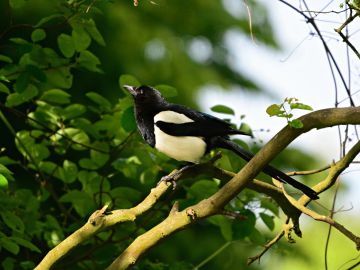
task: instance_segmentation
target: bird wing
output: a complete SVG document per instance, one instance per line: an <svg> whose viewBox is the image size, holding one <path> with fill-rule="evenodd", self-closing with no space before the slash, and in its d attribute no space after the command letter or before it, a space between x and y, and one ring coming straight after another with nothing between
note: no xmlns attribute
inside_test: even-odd
<svg viewBox="0 0 360 270"><path fill-rule="evenodd" d="M178 123L173 123L162 121L158 121L154 124L158 127L164 132L170 135L175 136L195 136L209 138L207 137L222 136L233 134L250 135L250 134L232 128L231 124L211 115L193 110L179 105L172 104L168 109L184 115L191 119L194 122Z"/></svg>

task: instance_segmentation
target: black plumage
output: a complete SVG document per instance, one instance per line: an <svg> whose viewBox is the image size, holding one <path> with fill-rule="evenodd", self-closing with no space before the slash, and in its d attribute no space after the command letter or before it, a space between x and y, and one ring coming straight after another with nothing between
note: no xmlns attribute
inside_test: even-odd
<svg viewBox="0 0 360 270"><path fill-rule="evenodd" d="M240 147L229 139L228 135L240 134L241 135L250 135L246 133L232 128L229 123L210 115L190 109L184 106L167 102L157 90L148 86L132 87L134 86L124 86L124 88L130 92L134 99L135 116L139 131L144 139L148 144L169 156L175 159L195 163L199 161L201 157L214 148L223 148L231 150L248 162L253 156L253 154ZM300 190L312 199L317 199L318 197L315 191L294 179L270 165L263 167L263 172L280 181L287 183Z"/></svg>

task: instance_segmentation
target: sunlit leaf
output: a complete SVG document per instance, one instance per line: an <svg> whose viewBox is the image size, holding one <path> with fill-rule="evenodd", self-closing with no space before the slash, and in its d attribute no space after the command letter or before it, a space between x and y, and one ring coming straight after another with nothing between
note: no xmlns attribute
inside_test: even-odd
<svg viewBox="0 0 360 270"><path fill-rule="evenodd" d="M223 105L216 105L212 107L211 106L211 110L218 113L228 114L233 115L235 114L234 110L227 106Z"/></svg>
<svg viewBox="0 0 360 270"><path fill-rule="evenodd" d="M273 104L269 106L266 110L266 111L269 116L274 116L284 113L284 112L279 105L275 104Z"/></svg>
<svg viewBox="0 0 360 270"><path fill-rule="evenodd" d="M32 98L36 97L38 93L38 89L34 86L33 85L29 85L22 93L13 93L7 96L6 103L7 106L12 107L17 106L21 104L31 100Z"/></svg>
<svg viewBox="0 0 360 270"><path fill-rule="evenodd" d="M2 174L0 174L0 189L6 190L8 187L8 181L6 177Z"/></svg>
<svg viewBox="0 0 360 270"><path fill-rule="evenodd" d="M303 125L302 121L298 119L294 119L294 120L289 121L289 125L294 128L302 128L303 126Z"/></svg>
<svg viewBox="0 0 360 270"><path fill-rule="evenodd" d="M61 104L66 104L70 103L70 99L71 95L64 91L60 89L51 89L46 91L45 91L43 95L39 98L42 100L50 103Z"/></svg>
<svg viewBox="0 0 360 270"><path fill-rule="evenodd" d="M290 108L293 109L309 110L311 111L314 109L310 106L302 103L292 103L291 105L290 103Z"/></svg>

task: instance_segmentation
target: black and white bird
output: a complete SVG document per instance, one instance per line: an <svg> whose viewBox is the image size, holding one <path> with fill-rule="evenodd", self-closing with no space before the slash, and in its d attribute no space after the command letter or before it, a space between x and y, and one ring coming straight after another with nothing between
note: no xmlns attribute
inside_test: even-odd
<svg viewBox="0 0 360 270"><path fill-rule="evenodd" d="M193 163L198 163L202 157L212 149L219 148L229 149L248 162L254 155L247 151L229 139L228 135L236 135L234 134L250 135L246 133L232 128L230 124L222 120L211 115L196 111L181 105L169 103L163 98L159 91L149 86L143 86L137 87L125 85L124 87L134 98L135 117L138 128L144 140L151 146L170 157L180 161L185 161ZM263 172L280 181L287 183L300 190L312 199L317 199L318 197L315 191L275 168L270 165L264 167Z"/></svg>

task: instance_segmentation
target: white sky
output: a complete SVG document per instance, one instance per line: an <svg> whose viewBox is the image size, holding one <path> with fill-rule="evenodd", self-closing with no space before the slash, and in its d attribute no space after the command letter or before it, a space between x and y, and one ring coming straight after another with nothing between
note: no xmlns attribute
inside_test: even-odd
<svg viewBox="0 0 360 270"><path fill-rule="evenodd" d="M265 142L286 124L284 119L269 117L264 110L272 103L281 103L285 97L296 97L302 102L311 106L316 110L328 107L334 107L335 101L335 94L333 81L324 49L318 37L313 37L308 34L314 29L304 22L302 17L278 1L271 1L261 0L269 9L276 35L282 47L281 53L263 47L234 31L229 33L226 38L226 42L231 48L235 56L231 61L232 65L259 83L270 95L256 95L237 89L225 93L213 87L205 88L200 94L204 98L200 99L203 110L210 112L208 108L218 104L228 105L236 111L237 116L246 115L245 122L249 123L254 130L265 129L270 129L270 132L259 132L255 134L258 138L262 138ZM293 145L300 147L315 155L322 155L327 164L339 158L339 142L337 128L318 131L312 131L296 140ZM339 26L343 19L343 15L328 14L318 18L337 22L319 22L319 25L324 32L337 60L345 74L347 74L347 62L345 46L333 29ZM360 213L360 201L359 197L360 183L360 164L351 168L344 179L350 186L350 194L339 196L338 207L349 208L352 204L354 208L349 214ZM360 81L359 74L360 67L358 59L352 56L352 91L354 92L360 89ZM232 14L243 14L244 6L239 4L239 0L223 0L227 5L231 6ZM319 10L330 1L307 1L315 6L309 7L313 10ZM339 82L339 100L347 96ZM354 34L353 44L360 44L360 32ZM336 1L327 10L338 10L340 1ZM360 94L354 96L355 103L360 104ZM360 29L359 22L353 22L357 23L356 27ZM292 1L296 5L299 1ZM346 106L346 101L341 105ZM356 29L349 29L354 32Z"/></svg>

